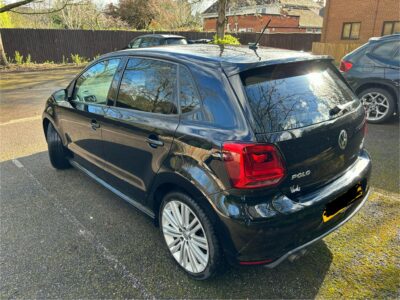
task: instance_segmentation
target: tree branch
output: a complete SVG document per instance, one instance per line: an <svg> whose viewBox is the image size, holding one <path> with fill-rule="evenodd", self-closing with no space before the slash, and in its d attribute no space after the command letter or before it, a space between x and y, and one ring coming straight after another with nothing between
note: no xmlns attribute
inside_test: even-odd
<svg viewBox="0 0 400 300"><path fill-rule="evenodd" d="M38 12L20 12L12 10L9 10L13 13L28 15L36 15L45 14L49 14L61 11L62 10L69 5L81 5L79 4L69 4L69 1L67 0L61 8L56 9L48 11Z"/></svg>
<svg viewBox="0 0 400 300"><path fill-rule="evenodd" d="M0 13L6 12L18 7L21 6L28 4L34 1L35 0L23 0L21 1L20 1L13 3L0 7Z"/></svg>

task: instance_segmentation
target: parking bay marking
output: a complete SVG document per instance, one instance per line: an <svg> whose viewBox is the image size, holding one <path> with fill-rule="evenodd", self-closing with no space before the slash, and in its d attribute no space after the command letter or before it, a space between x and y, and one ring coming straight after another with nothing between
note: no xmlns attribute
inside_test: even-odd
<svg viewBox="0 0 400 300"><path fill-rule="evenodd" d="M101 255L105 259L110 263L111 267L117 271L124 278L130 283L131 283L133 287L139 291L143 298L150 299L150 298L154 299L155 297L147 291L147 290L139 280L130 272L126 266L117 259L101 242L97 240L92 232L86 229L84 225L60 203L59 199L54 195L48 191L30 171L26 168L23 165L19 160L13 159L12 161L18 168L22 169L27 176L33 180L40 190L43 193L55 201L50 202L58 209L59 213L63 216L78 229L78 234L83 237L86 241L90 242L94 247Z"/></svg>
<svg viewBox="0 0 400 300"><path fill-rule="evenodd" d="M39 120L43 117L40 116L32 116L34 117L29 117L17 119L11 120L6 122L0 123L0 126L4 126L14 124L26 122L32 121Z"/></svg>
<svg viewBox="0 0 400 300"><path fill-rule="evenodd" d="M12 161L14 164L15 165L19 168L23 168L24 167L22 163L18 160L16 159L12 159Z"/></svg>

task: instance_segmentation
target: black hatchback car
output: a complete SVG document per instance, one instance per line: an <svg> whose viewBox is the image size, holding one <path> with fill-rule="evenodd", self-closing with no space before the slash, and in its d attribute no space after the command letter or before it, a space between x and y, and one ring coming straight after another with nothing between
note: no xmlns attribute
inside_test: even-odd
<svg viewBox="0 0 400 300"><path fill-rule="evenodd" d="M362 207L369 193L370 158L363 146L366 122L364 108L328 57L310 55L305 53L267 48L254 51L244 47L228 47L212 45L192 45L126 50L105 55L90 64L63 90L55 92L48 100L43 115L43 126L48 144L51 163L55 168L62 169L73 165L155 220L160 229L167 248L180 267L197 280L212 276L223 261L244 265L265 265L273 267L344 224Z"/></svg>
<svg viewBox="0 0 400 300"><path fill-rule="evenodd" d="M377 38L371 38L367 43L345 56L342 60L340 66L340 70L364 105L367 115L367 120L372 123L381 123L387 121L395 113L399 113L400 103L400 34L396 34Z"/></svg>

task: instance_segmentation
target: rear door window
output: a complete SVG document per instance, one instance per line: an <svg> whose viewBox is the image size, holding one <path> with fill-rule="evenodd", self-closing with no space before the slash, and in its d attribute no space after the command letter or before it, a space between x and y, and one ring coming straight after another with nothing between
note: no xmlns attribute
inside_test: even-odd
<svg viewBox="0 0 400 300"><path fill-rule="evenodd" d="M393 62L395 54L397 49L400 45L400 41L390 41L392 42L387 42L382 44L375 47L370 54L376 59L385 63L389 63L389 64Z"/></svg>
<svg viewBox="0 0 400 300"><path fill-rule="evenodd" d="M303 127L323 122L338 116L336 108L346 106L346 110L357 107L359 103L353 93L332 68L331 63L325 62L299 62L259 68L243 72L241 77L251 110L259 132L276 132Z"/></svg>
<svg viewBox="0 0 400 300"><path fill-rule="evenodd" d="M163 114L178 114L176 99L177 75L177 66L174 64L158 60L139 58L131 58L128 62L127 66L122 78L116 104L118 107L127 108L140 111Z"/></svg>
<svg viewBox="0 0 400 300"><path fill-rule="evenodd" d="M160 44L160 40L156 38L150 37L145 37L141 39L143 40L142 41L140 45L141 48L148 47L158 46Z"/></svg>

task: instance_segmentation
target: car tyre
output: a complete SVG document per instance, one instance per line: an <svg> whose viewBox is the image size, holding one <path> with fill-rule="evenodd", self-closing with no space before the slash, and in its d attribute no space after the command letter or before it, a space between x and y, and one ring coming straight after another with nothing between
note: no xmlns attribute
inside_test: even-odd
<svg viewBox="0 0 400 300"><path fill-rule="evenodd" d="M383 89L379 88L370 88L365 90L364 90L358 95L362 102L366 110L367 120L370 123L378 124L383 123L390 119L394 113L395 109L395 102L393 96L387 91ZM379 111L379 115L377 115L376 110L385 110L383 111ZM375 111L370 112L369 109L375 109ZM374 97L377 99L375 101Z"/></svg>
<svg viewBox="0 0 400 300"><path fill-rule="evenodd" d="M52 166L57 169L65 169L71 166L68 160L68 150L65 148L59 135L52 124L50 123L48 126L46 135L47 139L49 156Z"/></svg>
<svg viewBox="0 0 400 300"><path fill-rule="evenodd" d="M161 205L159 217L161 234L163 235L165 243L171 255L176 263L191 277L197 280L205 280L215 275L222 265L222 251L215 230L215 226L210 218L202 207L189 196L181 192L171 192L164 197ZM190 233L190 229L194 230L198 227L199 228L191 237ZM181 253L185 253L186 249L186 255L182 254L185 262L180 261ZM188 210L190 210L186 217L182 217ZM202 241L200 248L199 245L198 241ZM206 263L203 259L207 256ZM195 218L197 218L199 224L197 224ZM175 225L170 225L175 221Z"/></svg>

